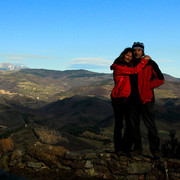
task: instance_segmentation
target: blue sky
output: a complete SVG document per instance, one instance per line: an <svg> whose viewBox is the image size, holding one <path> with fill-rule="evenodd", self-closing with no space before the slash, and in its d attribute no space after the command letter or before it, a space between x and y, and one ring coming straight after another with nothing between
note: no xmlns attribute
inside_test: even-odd
<svg viewBox="0 0 180 180"><path fill-rule="evenodd" d="M157 62L162 72L180 78L180 0L150 0L146 1L142 0L75 0L0 0L0 63L6 62L18 64L22 64L30 68L62 70L75 69L85 69L97 72L111 73L109 67L117 56L121 53L124 48L131 46L134 41L139 41L145 43L145 53L151 56L151 58Z"/></svg>

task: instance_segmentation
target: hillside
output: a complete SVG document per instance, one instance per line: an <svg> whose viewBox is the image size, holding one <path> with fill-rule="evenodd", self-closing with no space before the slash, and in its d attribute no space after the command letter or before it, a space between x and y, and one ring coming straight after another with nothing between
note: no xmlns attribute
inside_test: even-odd
<svg viewBox="0 0 180 180"><path fill-rule="evenodd" d="M164 76L166 80L166 81L173 82L180 82L180 78L176 78L167 74L164 74Z"/></svg>
<svg viewBox="0 0 180 180"><path fill-rule="evenodd" d="M47 103L77 95L89 96L94 97L98 97L108 99L111 91L114 85L112 74L97 73L84 70L78 70L58 71L39 69L25 69L17 71L0 71L0 89L8 91L11 93L15 93L19 94L26 95L34 100L43 101ZM155 90L157 99L164 98L180 98L180 93L179 91L180 87L180 83L179 79L173 77L165 74L165 78L166 80L164 84Z"/></svg>
<svg viewBox="0 0 180 180"><path fill-rule="evenodd" d="M76 160L73 158L78 158L77 154L81 151L87 152L88 151L99 153L97 157L101 159L100 154L107 150L113 152L113 137L114 119L113 110L111 105L110 94L114 85L112 74L96 73L84 70L62 71L56 71L40 69L24 69L22 70L0 71L0 136L2 140L0 140L0 168L2 168L20 175L28 177L36 176L35 170L41 170L43 179L45 174L49 174L48 179L52 172L56 175L61 171L60 176L64 175L64 170L70 170L67 172L72 173L74 169L78 169L84 167L85 163L89 163L88 159ZM179 142L180 136L180 83L178 79L168 75L165 75L166 80L164 84L155 90L156 102L155 108L156 122L158 127L158 131L161 138L161 142L167 142L170 130L176 130L176 137ZM70 155L73 160L69 160L52 154L52 149L54 149L53 153L57 153L58 148L66 149L76 154ZM141 122L141 128L144 150L144 154L149 156L147 130ZM91 153L86 156L93 159L93 166L100 167L98 163L98 159L94 159L95 155ZM116 170L111 169L110 174L116 174ZM112 152L104 155L112 158ZM99 171L95 167L92 172ZM118 166L110 164L110 167L116 167ZM174 157L178 153L169 156ZM130 159L125 161L132 161L131 157ZM56 166L56 172L53 171ZM36 145L40 145L39 149ZM88 169L85 166L85 171ZM108 164L105 165L109 168Z"/></svg>
<svg viewBox="0 0 180 180"><path fill-rule="evenodd" d="M0 89L1 89L15 93L27 95L35 99L41 100L46 102L50 102L54 101L58 99L62 99L68 97L70 97L74 95L73 89L81 87L83 90L83 87L92 85L93 87L99 85L95 83L97 83L111 79L112 79L111 75L107 74L96 73L83 70L65 71L61 71L43 70L27 69L23 69L25 70L15 71L0 71Z"/></svg>
<svg viewBox="0 0 180 180"><path fill-rule="evenodd" d="M39 112L43 118L43 116L47 117L50 116L51 120L46 120L52 123L60 123L53 126L59 128L71 123L78 124L82 126L95 126L100 122L107 118L107 117L112 116L112 108L110 102L106 100L103 100L98 98L79 96L72 96L74 97L63 99L65 100L60 100L47 105L39 109L37 109L37 113Z"/></svg>
<svg viewBox="0 0 180 180"><path fill-rule="evenodd" d="M85 142L97 147L98 148L102 148L105 144L111 146L113 134L113 128L114 118L110 98L110 94L114 84L112 74L97 73L83 70L62 71L58 71L39 69L22 69L24 70L8 71L0 71L0 92L1 96L0 103L1 107L0 122L0 133L2 137L7 137L9 134L18 132L20 128L27 126L33 130L35 126L46 127L57 130L58 132L71 134L75 138L74 142L81 140L81 143ZM163 137L167 135L169 130L173 129L177 129L177 136L180 137L179 126L180 128L180 91L179 93L180 83L178 79L168 75L165 75L166 80L164 84L155 90L156 101L155 112L157 119L158 128ZM147 134L145 129L143 126L142 131L143 135Z"/></svg>

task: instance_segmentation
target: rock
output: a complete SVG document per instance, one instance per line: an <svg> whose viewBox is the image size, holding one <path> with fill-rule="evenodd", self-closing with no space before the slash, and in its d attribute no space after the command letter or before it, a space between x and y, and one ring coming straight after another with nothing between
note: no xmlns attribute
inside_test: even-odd
<svg viewBox="0 0 180 180"><path fill-rule="evenodd" d="M112 160L108 162L108 167L110 170L112 174L117 175L123 175L127 174L126 167L120 165L120 162L119 162L115 160Z"/></svg>
<svg viewBox="0 0 180 180"><path fill-rule="evenodd" d="M71 165L72 161L70 160L64 159L61 161L62 165L69 166Z"/></svg>
<svg viewBox="0 0 180 180"><path fill-rule="evenodd" d="M97 171L96 173L94 169L95 168L89 168L91 169L86 169L84 172L90 176L92 176L93 177L98 175Z"/></svg>
<svg viewBox="0 0 180 180"><path fill-rule="evenodd" d="M151 158L145 157L143 157L143 161L150 162L151 162Z"/></svg>
<svg viewBox="0 0 180 180"><path fill-rule="evenodd" d="M84 166L84 167L88 169L93 168L93 165L91 161L89 160L87 160Z"/></svg>
<svg viewBox="0 0 180 180"><path fill-rule="evenodd" d="M180 173L180 160L176 159L169 159L167 162L167 167L170 169L175 169L178 171L175 171Z"/></svg>
<svg viewBox="0 0 180 180"><path fill-rule="evenodd" d="M76 161L75 161L71 163L72 168L75 169L83 169L84 166L86 161L85 160L79 161L80 160Z"/></svg>
<svg viewBox="0 0 180 180"><path fill-rule="evenodd" d="M102 173L105 174L103 173L108 173L109 171L107 167L108 166L96 165L95 164L94 168L96 172Z"/></svg>
<svg viewBox="0 0 180 180"><path fill-rule="evenodd" d="M120 156L119 159L120 162L128 162L129 158L128 156Z"/></svg>
<svg viewBox="0 0 180 180"><path fill-rule="evenodd" d="M16 167L16 168L20 169L24 169L26 166L26 164L25 164L21 162L17 164Z"/></svg>
<svg viewBox="0 0 180 180"><path fill-rule="evenodd" d="M0 151L0 160L2 158L3 154L4 153Z"/></svg>
<svg viewBox="0 0 180 180"><path fill-rule="evenodd" d="M59 170L60 169L63 167L62 164L61 165L58 161L57 163L56 166Z"/></svg>
<svg viewBox="0 0 180 180"><path fill-rule="evenodd" d="M104 160L100 159L94 159L92 160L93 164L100 165L105 165L106 163Z"/></svg>
<svg viewBox="0 0 180 180"><path fill-rule="evenodd" d="M31 162L27 162L27 165L28 167L37 169L41 168L41 163Z"/></svg>
<svg viewBox="0 0 180 180"><path fill-rule="evenodd" d="M82 169L76 169L75 171L76 175L80 177L84 175L84 170Z"/></svg>
<svg viewBox="0 0 180 180"><path fill-rule="evenodd" d="M4 153L11 151L15 150L14 149L14 143L12 139L11 138L7 138L5 139L1 139L0 142L0 151L2 151Z"/></svg>
<svg viewBox="0 0 180 180"><path fill-rule="evenodd" d="M62 146L54 146L46 144L43 144L39 142L36 142L34 146L38 148L44 152L48 154L57 156L61 157L65 156L64 155L68 150L66 149Z"/></svg>
<svg viewBox="0 0 180 180"><path fill-rule="evenodd" d="M112 154L108 153L101 153L100 155L101 157L106 159L109 160L111 159Z"/></svg>
<svg viewBox="0 0 180 180"><path fill-rule="evenodd" d="M145 175L143 174L138 176L138 180L144 180L145 179Z"/></svg>
<svg viewBox="0 0 180 180"><path fill-rule="evenodd" d="M111 180L112 179L113 180L115 178L110 174L108 173L110 172L105 172L107 173L104 173L101 179L106 179ZM120 177L118 177L118 180L120 180Z"/></svg>
<svg viewBox="0 0 180 180"><path fill-rule="evenodd" d="M47 145L40 143L36 143L34 146L30 147L25 151L18 149L12 152L7 153L2 155L0 159L0 167L9 171L13 172L22 176L26 176L31 179L32 179L38 176L42 179L64 179L68 179L69 176L72 179L107 179L111 180L115 179L120 180L159 180L170 179L175 180L180 179L180 161L172 159L165 159L154 161L149 158L140 157L140 156L133 157L121 156L117 157L113 152L113 154L100 151L88 151L70 152L65 149L53 146Z"/></svg>
<svg viewBox="0 0 180 180"><path fill-rule="evenodd" d="M126 168L128 164L128 161L119 161L119 163L121 167L125 167Z"/></svg>
<svg viewBox="0 0 180 180"><path fill-rule="evenodd" d="M14 151L13 152L11 156L11 161L16 160L20 158L24 155L24 151L19 149L17 149Z"/></svg>
<svg viewBox="0 0 180 180"><path fill-rule="evenodd" d="M126 177L126 176L117 175L113 175L113 178L108 178L111 180L111 179L114 180L127 180Z"/></svg>
<svg viewBox="0 0 180 180"><path fill-rule="evenodd" d="M54 165L57 165L57 157L55 155L51 154L51 155L46 153L40 149L34 146L35 147L30 147L28 150L28 154L32 157L38 160L43 162L48 165L51 166L53 165L54 168Z"/></svg>
<svg viewBox="0 0 180 180"><path fill-rule="evenodd" d="M172 172L169 173L169 178L170 176L172 180L179 180L180 178L180 173Z"/></svg>
<svg viewBox="0 0 180 180"><path fill-rule="evenodd" d="M131 156L131 159L137 161L142 161L143 160L144 161L143 155L135 155Z"/></svg>
<svg viewBox="0 0 180 180"><path fill-rule="evenodd" d="M39 143L41 142L36 142L33 147L30 147L27 152L28 152L28 155L52 167L56 167L60 168L62 165L59 163L58 165L59 158L62 159L64 155L67 151L68 150L63 147L59 146L53 146L45 144Z"/></svg>
<svg viewBox="0 0 180 180"><path fill-rule="evenodd" d="M71 168L66 166L62 166L61 169L67 171L71 171Z"/></svg>
<svg viewBox="0 0 180 180"><path fill-rule="evenodd" d="M12 160L11 162L10 160L9 166L14 166L19 162L16 160Z"/></svg>
<svg viewBox="0 0 180 180"><path fill-rule="evenodd" d="M97 159L97 155L94 153L87 153L89 154L85 154L84 159Z"/></svg>
<svg viewBox="0 0 180 180"><path fill-rule="evenodd" d="M65 157L65 159L74 160L79 160L83 159L84 155L77 153L73 152L75 153L71 152L67 151L69 152L66 152Z"/></svg>
<svg viewBox="0 0 180 180"><path fill-rule="evenodd" d="M151 158L143 156L144 155L134 155L130 157L132 158L131 159L136 161L140 161L151 162Z"/></svg>
<svg viewBox="0 0 180 180"><path fill-rule="evenodd" d="M165 180L165 176L162 172L157 170L158 169L153 169L155 170L151 170L146 176L146 180Z"/></svg>
<svg viewBox="0 0 180 180"><path fill-rule="evenodd" d="M138 175L127 175L126 180L138 180Z"/></svg>
<svg viewBox="0 0 180 180"><path fill-rule="evenodd" d="M9 159L8 155L5 154L5 156L4 154L0 161L0 168L5 169L3 170L9 171L9 166L8 168L9 163Z"/></svg>
<svg viewBox="0 0 180 180"><path fill-rule="evenodd" d="M143 162L137 161L139 162L135 162L128 164L127 171L129 174L139 174L148 173L151 169L151 164L148 162Z"/></svg>

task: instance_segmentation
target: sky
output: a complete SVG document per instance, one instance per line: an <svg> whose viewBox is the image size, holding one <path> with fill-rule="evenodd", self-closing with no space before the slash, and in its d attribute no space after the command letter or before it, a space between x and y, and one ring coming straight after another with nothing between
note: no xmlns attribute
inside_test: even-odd
<svg viewBox="0 0 180 180"><path fill-rule="evenodd" d="M112 73L109 67L126 47L131 47L134 42L143 42L145 46L145 54L149 55L152 59L156 61L162 72L178 78L180 77L180 0L128 0L37 0L0 0L0 63L9 63L25 65L29 68L59 70L85 69L91 71L103 73Z"/></svg>

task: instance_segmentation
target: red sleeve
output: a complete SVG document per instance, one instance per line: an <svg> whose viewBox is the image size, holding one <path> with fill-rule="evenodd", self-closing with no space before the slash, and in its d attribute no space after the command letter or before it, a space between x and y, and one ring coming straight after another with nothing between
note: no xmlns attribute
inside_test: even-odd
<svg viewBox="0 0 180 180"><path fill-rule="evenodd" d="M115 70L114 73L115 76L126 74L135 74L142 70L142 68L146 65L148 61L145 59L143 57L136 67L126 67L121 65L117 65L112 68Z"/></svg>

